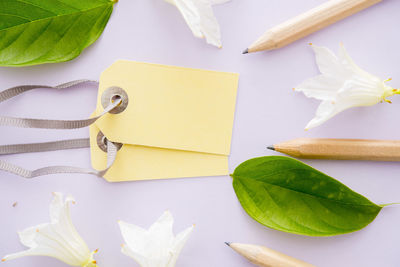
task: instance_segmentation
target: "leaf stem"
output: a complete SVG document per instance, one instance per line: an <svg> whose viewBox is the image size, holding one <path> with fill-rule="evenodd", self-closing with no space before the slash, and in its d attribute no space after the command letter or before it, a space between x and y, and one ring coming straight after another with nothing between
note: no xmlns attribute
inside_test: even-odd
<svg viewBox="0 0 400 267"><path fill-rule="evenodd" d="M390 206L393 205L400 205L400 203L399 202L395 203L390 203L378 205L383 208L384 207Z"/></svg>

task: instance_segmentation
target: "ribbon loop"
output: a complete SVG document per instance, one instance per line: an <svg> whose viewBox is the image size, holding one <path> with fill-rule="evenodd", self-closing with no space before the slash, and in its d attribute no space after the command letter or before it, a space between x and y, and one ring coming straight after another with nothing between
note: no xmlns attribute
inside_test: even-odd
<svg viewBox="0 0 400 267"><path fill-rule="evenodd" d="M17 118L4 116L0 116L0 126L10 126L22 128L56 129L75 129L87 127L89 126L106 114L111 112L115 109L122 103L122 99L117 99L116 101L112 102L106 107L100 115L93 118L81 120L51 120L43 119L21 118ZM89 80L78 80L51 87L53 86L44 86L30 85L14 87L6 90L0 93L0 103L5 101L11 98L19 95L30 90L42 88L60 89L64 89L83 84L89 82L94 82Z"/></svg>
<svg viewBox="0 0 400 267"><path fill-rule="evenodd" d="M93 174L102 178L115 161L117 153L117 148L112 142L108 141L107 146L108 150L107 151L107 168L103 170L99 171L87 168L76 167L70 166L54 166L46 167L34 170L33 171L25 169L19 166L0 160L0 170L8 172L24 178L30 179L31 178L53 174L67 173L86 174Z"/></svg>
<svg viewBox="0 0 400 267"><path fill-rule="evenodd" d="M4 116L0 116L0 126L11 126L23 128L58 129L76 129L90 126L105 114L110 113L121 105L123 99L115 99L115 101L111 101L101 114L92 118L81 120L53 120L43 119L21 118L10 117ZM32 178L46 175L64 173L70 173L91 174L103 177L115 161L118 149L117 145L107 140L107 165L106 169L99 171L93 169L69 166L54 166L46 167L34 170L28 170L16 165L0 160L0 170L4 171L26 178ZM42 143L20 144L6 145L0 146L0 155L6 155L23 153L40 152L89 147L90 143L88 138L84 138ZM96 82L89 80L77 80L54 86L31 85L17 86L0 92L0 103L17 96L28 91L41 88L58 89L66 89L89 82Z"/></svg>

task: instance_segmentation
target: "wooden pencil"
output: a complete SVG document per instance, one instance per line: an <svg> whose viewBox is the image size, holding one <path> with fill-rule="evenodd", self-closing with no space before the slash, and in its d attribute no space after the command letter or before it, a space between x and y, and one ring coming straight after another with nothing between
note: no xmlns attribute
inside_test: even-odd
<svg viewBox="0 0 400 267"><path fill-rule="evenodd" d="M400 161L400 141L378 140L346 139L322 139L301 138L281 143L268 147L270 149L298 158L323 159L346 160L357 160L380 161Z"/></svg>
<svg viewBox="0 0 400 267"><path fill-rule="evenodd" d="M265 267L315 267L312 265L307 263L284 254L268 248L260 246L254 245L234 243L225 243L230 247L239 254L244 257L252 263L258 266Z"/></svg>
<svg viewBox="0 0 400 267"><path fill-rule="evenodd" d="M243 54L259 51L277 49L287 45L295 41L305 37L336 22L367 8L382 1L383 0L330 0L323 4L283 23L269 30L261 37L244 51Z"/></svg>

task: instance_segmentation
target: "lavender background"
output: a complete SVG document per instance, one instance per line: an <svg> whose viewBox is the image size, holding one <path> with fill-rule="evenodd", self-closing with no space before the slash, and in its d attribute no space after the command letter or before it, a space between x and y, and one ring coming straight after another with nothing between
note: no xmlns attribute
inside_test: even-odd
<svg viewBox="0 0 400 267"><path fill-rule="evenodd" d="M175 8L159 0L120 0L102 37L78 58L68 63L21 68L0 68L1 89L22 84L53 84L81 78L98 79L100 73L117 59L125 59L241 73L230 163L231 172L240 163L252 157L274 154L265 149L266 145L298 137L364 138L399 139L400 97L393 97L393 104L379 104L373 107L355 109L342 113L322 126L307 132L302 129L313 116L318 103L290 90L297 84L318 73L312 52L306 43L311 42L337 50L339 42L343 42L355 61L365 69L383 78L394 77L393 86L400 87L400 0L386 0L382 3L278 51L242 55L241 51L268 28L325 1L323 0L296 1L292 0L234 0L230 3L214 8L221 26L224 48L219 50L194 37ZM96 258L100 266L136 266L132 260L120 253L121 236L116 221L120 219L148 228L167 208L174 214L176 233L195 222L196 228L178 260L177 266L224 266L237 267L252 266L224 245L224 241L230 241L265 245L323 267L349 266L380 267L400 266L400 206L386 207L373 223L363 230L349 235L327 238L314 238L291 235L266 228L254 221L243 211L233 191L230 177L213 177L111 184L89 175L54 175L28 180L0 172L0 256L22 250L16 231L48 221L48 206L53 190L72 194L78 201L72 208L73 222L91 249L101 249ZM377 203L400 202L400 163L311 161L307 163L336 178ZM41 90L27 93L14 100L1 104L1 115L73 119L88 117L95 107L96 85L59 92ZM79 150L9 156L0 158L32 169L48 165L63 164L89 167L90 157L88 148ZM87 130L64 131L31 130L2 127L0 131L0 144L44 141L87 136ZM4 263L1 266L48 267L66 266L56 260L44 257L28 257Z"/></svg>

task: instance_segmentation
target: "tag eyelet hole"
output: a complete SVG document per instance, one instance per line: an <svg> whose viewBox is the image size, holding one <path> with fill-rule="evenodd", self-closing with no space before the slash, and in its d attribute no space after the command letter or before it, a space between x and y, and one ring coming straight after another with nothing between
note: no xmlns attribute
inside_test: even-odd
<svg viewBox="0 0 400 267"><path fill-rule="evenodd" d="M100 130L97 136L97 144L100 149L104 152L107 153L108 150L107 147L108 140ZM121 143L113 142L114 145L116 145L118 151L122 148L123 144Z"/></svg>
<svg viewBox="0 0 400 267"><path fill-rule="evenodd" d="M101 143L106 147L107 147L107 143L108 141L106 137L104 135L101 140Z"/></svg>
<svg viewBox="0 0 400 267"><path fill-rule="evenodd" d="M121 113L127 108L129 101L129 99L127 93L120 87L114 86L106 89L103 93L101 99L101 103L104 109L106 108L117 101L121 102L113 109L108 113L114 114L118 114Z"/></svg>
<svg viewBox="0 0 400 267"><path fill-rule="evenodd" d="M123 99L122 98L122 96L118 94L113 95L110 99L110 103L112 104ZM122 103L122 101L117 105L117 107L121 105Z"/></svg>

